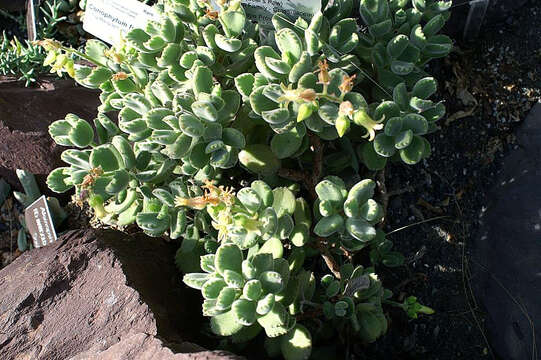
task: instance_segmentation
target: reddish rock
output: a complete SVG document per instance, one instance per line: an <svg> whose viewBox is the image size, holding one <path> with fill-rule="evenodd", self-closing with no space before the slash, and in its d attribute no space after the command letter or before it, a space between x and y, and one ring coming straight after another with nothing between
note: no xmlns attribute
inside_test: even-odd
<svg viewBox="0 0 541 360"><path fill-rule="evenodd" d="M122 339L120 342L103 351L90 351L82 353L69 360L156 360L160 359L175 360L199 360L220 359L229 360L242 359L228 353L219 351L209 352L201 348L195 347L191 344L180 347L176 349L179 353L176 354L168 348L164 346L163 342L154 336L148 334L140 333Z"/></svg>
<svg viewBox="0 0 541 360"><path fill-rule="evenodd" d="M52 194L47 188L45 181L49 172L55 168L64 165L59 156L65 148L57 146L50 137L48 133L48 126L54 121L64 118L67 113L74 113L81 117L90 121L96 116L99 103L98 92L78 86L71 80L43 80L40 88L25 88L23 83L0 77L0 146L0 175L17 190L21 188L15 173L16 168L25 169L35 174L42 191L48 194Z"/></svg>
<svg viewBox="0 0 541 360"><path fill-rule="evenodd" d="M198 335L202 319L200 312L200 300L195 292L180 286L180 276L176 271L173 261L174 248L161 240L149 238L141 234L127 235L113 231L82 230L65 233L55 244L26 252L0 272L0 359L113 359L118 360L127 359L234 359L239 358L228 353L207 351L193 342L202 340Z"/></svg>

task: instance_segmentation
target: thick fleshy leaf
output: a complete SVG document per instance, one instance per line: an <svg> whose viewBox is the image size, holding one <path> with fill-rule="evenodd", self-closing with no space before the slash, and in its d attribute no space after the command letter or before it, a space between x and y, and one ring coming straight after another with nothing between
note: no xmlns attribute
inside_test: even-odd
<svg viewBox="0 0 541 360"><path fill-rule="evenodd" d="M370 170L380 170L384 168L387 162L387 158L379 155L375 152L374 148L372 143L366 143L359 146L357 150L359 156L362 160L366 167Z"/></svg>
<svg viewBox="0 0 541 360"><path fill-rule="evenodd" d="M296 62L300 59L303 49L302 41L296 33L292 30L288 28L280 29L276 34L276 42L282 54L289 53L293 61Z"/></svg>
<svg viewBox="0 0 541 360"><path fill-rule="evenodd" d="M273 190L273 197L274 199L272 207L274 208L278 217L279 218L286 214L293 215L296 205L295 195L288 188L280 187L282 188L277 188Z"/></svg>
<svg viewBox="0 0 541 360"><path fill-rule="evenodd" d="M403 161L407 164L412 165L418 163L426 154L426 148L425 141L419 136L415 135L410 145L406 148L400 151L400 156Z"/></svg>
<svg viewBox="0 0 541 360"><path fill-rule="evenodd" d="M275 174L281 166L281 162L267 145L261 144L253 144L251 145L247 145L245 149L240 152L238 156L240 163L252 172L266 176Z"/></svg>
<svg viewBox="0 0 541 360"><path fill-rule="evenodd" d="M201 92L205 93L210 94L212 90L213 82L212 76L213 76L212 72L209 68L202 66L196 68L193 77L193 89L196 96L198 96Z"/></svg>
<svg viewBox="0 0 541 360"><path fill-rule="evenodd" d="M282 354L286 360L304 360L309 359L312 351L312 338L309 330L301 324L298 324L286 334L280 338L280 346Z"/></svg>
<svg viewBox="0 0 541 360"><path fill-rule="evenodd" d="M200 290L210 277L209 274L205 273L191 273L184 275L183 280L183 281L187 286Z"/></svg>
<svg viewBox="0 0 541 360"><path fill-rule="evenodd" d="M246 141L244 136L240 131L233 128L225 128L222 132L222 140L226 145L241 149L243 149L246 145Z"/></svg>
<svg viewBox="0 0 541 360"><path fill-rule="evenodd" d="M255 190L266 207L272 206L273 200L273 193L271 187L264 182L260 180L256 180L251 184L251 188Z"/></svg>
<svg viewBox="0 0 541 360"><path fill-rule="evenodd" d="M271 148L274 153L279 159L283 159L288 158L295 154L302 144L303 137L300 136L295 127L293 130L280 134L275 134L271 141Z"/></svg>
<svg viewBox="0 0 541 360"><path fill-rule="evenodd" d="M279 238L273 237L266 241L260 249L258 253L261 254L268 253L266 254L271 254L274 259L279 258L283 256L284 248L283 244Z"/></svg>
<svg viewBox="0 0 541 360"><path fill-rule="evenodd" d="M247 73L246 74L242 74L236 77L235 80L235 84L237 89L241 94L244 98L245 98L249 97L253 90L254 86L255 78L253 74Z"/></svg>
<svg viewBox="0 0 541 360"><path fill-rule="evenodd" d="M236 52L241 49L242 45L242 41L238 39L232 38L227 38L224 36L220 34L216 34L215 39L214 39L216 44L220 49L230 53L232 53Z"/></svg>
<svg viewBox="0 0 541 360"><path fill-rule="evenodd" d="M408 114L402 118L403 126L404 131L407 129L412 131L416 135L423 135L427 133L428 129L428 123L424 117L420 115L416 114Z"/></svg>
<svg viewBox="0 0 541 360"><path fill-rule="evenodd" d="M215 266L217 273L224 274L225 270L231 270L236 272L241 273L241 264L243 260L243 256L241 251L237 245L233 244L222 244L218 249L216 253L215 262Z"/></svg>
<svg viewBox="0 0 541 360"><path fill-rule="evenodd" d="M401 149L405 148L410 145L413 139L413 134L412 130L407 130L403 131L396 136L395 137L395 148L397 149Z"/></svg>
<svg viewBox="0 0 541 360"><path fill-rule="evenodd" d="M217 299L220 293L227 285L225 281L223 279L219 278L210 278L210 279L206 281L203 285L201 289L202 294L205 299Z"/></svg>
<svg viewBox="0 0 541 360"><path fill-rule="evenodd" d="M71 169L66 167L61 167L63 168L58 168L54 170L48 175L47 180L47 184L49 188L53 191L57 193L62 193L70 190L73 186L71 179Z"/></svg>
<svg viewBox="0 0 541 360"><path fill-rule="evenodd" d="M375 200L371 199L370 199L360 208L360 213L363 218L369 222L373 222L378 221L383 217L383 210L380 204L378 204Z"/></svg>
<svg viewBox="0 0 541 360"><path fill-rule="evenodd" d="M230 311L225 313L212 317L210 322L212 331L216 334L222 336L230 336L236 333L242 329L243 325L238 322L236 314L232 311Z"/></svg>
<svg viewBox="0 0 541 360"><path fill-rule="evenodd" d="M256 310L259 315L265 315L271 311L275 304L275 298L274 294L266 294L262 299L258 301L257 308Z"/></svg>
<svg viewBox="0 0 541 360"><path fill-rule="evenodd" d="M223 25L226 32L229 36L235 37L240 35L244 29L246 20L244 13L240 11L226 11L220 15L220 20Z"/></svg>
<svg viewBox="0 0 541 360"><path fill-rule="evenodd" d="M232 306L232 310L235 315L238 322L245 326L249 326L256 322L256 312L257 302L251 301L244 299L239 299L234 302Z"/></svg>
<svg viewBox="0 0 541 360"><path fill-rule="evenodd" d="M384 157L390 157L395 154L396 150L395 145L395 141L393 137L380 133L375 138L373 144L374 149L377 154Z"/></svg>
<svg viewBox="0 0 541 360"><path fill-rule="evenodd" d="M249 211L254 212L258 211L262 204L262 202L257 192L251 188L243 188L237 193L237 197L239 200Z"/></svg>
<svg viewBox="0 0 541 360"><path fill-rule="evenodd" d="M218 113L216 109L212 103L200 101L197 101L192 104L191 108L195 115L201 119L211 122L214 122L218 120Z"/></svg>
<svg viewBox="0 0 541 360"><path fill-rule="evenodd" d="M409 38L405 35L401 34L396 36L388 42L387 47L387 51L390 56L394 58L398 58L404 51L408 45L409 43Z"/></svg>
<svg viewBox="0 0 541 360"><path fill-rule="evenodd" d="M90 155L90 165L94 168L102 167L101 168L103 171L108 172L113 171L119 169L121 165L114 151L117 151L110 145L101 145L93 149Z"/></svg>
<svg viewBox="0 0 541 360"><path fill-rule="evenodd" d="M419 98L423 99L427 99L437 91L437 84L435 79L431 77L427 77L419 80L414 86L412 91L412 95Z"/></svg>
<svg viewBox="0 0 541 360"><path fill-rule="evenodd" d="M229 287L236 288L242 288L244 284L244 280L241 274L235 271L229 270L225 270L223 276L225 281Z"/></svg>
<svg viewBox="0 0 541 360"><path fill-rule="evenodd" d="M258 319L259 324L264 328L267 336L270 337L275 337L286 334L288 330L288 324L290 320L290 317L285 308L281 303L275 302L274 307L273 305L272 310L265 315L259 318Z"/></svg>
<svg viewBox="0 0 541 360"><path fill-rule="evenodd" d="M376 231L374 227L370 225L367 221L359 218L348 218L346 221L346 229L351 236L358 240L362 242L368 242L373 239L376 235Z"/></svg>
<svg viewBox="0 0 541 360"><path fill-rule="evenodd" d="M327 237L337 232L342 230L344 225L344 220L342 216L337 214L331 216L322 218L314 227L314 233L319 236L323 237Z"/></svg>
<svg viewBox="0 0 541 360"><path fill-rule="evenodd" d="M261 282L258 280L249 280L245 285L243 289L243 296L249 300L254 301L258 301L263 293Z"/></svg>
<svg viewBox="0 0 541 360"><path fill-rule="evenodd" d="M324 180L316 186L315 190L320 200L333 202L334 203L341 203L344 199L341 192L340 188L336 184L328 180Z"/></svg>
<svg viewBox="0 0 541 360"><path fill-rule="evenodd" d="M225 310L229 309L239 294L239 291L236 289L228 287L224 287L220 292L220 293L216 299L216 308L220 310Z"/></svg>

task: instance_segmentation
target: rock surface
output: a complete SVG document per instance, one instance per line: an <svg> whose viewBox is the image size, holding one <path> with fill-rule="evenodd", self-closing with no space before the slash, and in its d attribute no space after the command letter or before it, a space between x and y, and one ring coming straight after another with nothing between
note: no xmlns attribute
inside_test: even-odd
<svg viewBox="0 0 541 360"><path fill-rule="evenodd" d="M114 231L79 230L66 233L55 244L26 252L0 272L0 359L113 359L117 360L148 359L237 359L233 355L222 352L210 352L191 341L198 341L199 326L201 322L200 300L185 288L180 288L180 280L173 263L173 248L165 242L138 234L128 236Z"/></svg>
<svg viewBox="0 0 541 360"><path fill-rule="evenodd" d="M489 197L491 201L482 215L479 237L473 244L472 268L473 276L471 282L477 289L477 299L482 302L487 312L487 327L490 333L492 346L497 354L505 360L541 359L535 344L541 344L541 333L537 328L541 322L541 309L540 305L541 293L541 103L537 103L517 133L519 148L510 153L504 161L502 172L498 176L497 185L493 188Z"/></svg>
<svg viewBox="0 0 541 360"><path fill-rule="evenodd" d="M53 195L44 183L48 173L56 167L63 166L60 157L61 152L65 149L55 144L48 134L48 125L54 121L64 118L67 113L74 113L81 117L90 121L96 116L98 107L100 103L97 92L77 86L70 80L43 81L40 88L25 88L23 83L10 80L0 77L0 139L0 176L16 189L20 191L20 185L15 173L16 168L25 169L35 174L41 189L45 194Z"/></svg>

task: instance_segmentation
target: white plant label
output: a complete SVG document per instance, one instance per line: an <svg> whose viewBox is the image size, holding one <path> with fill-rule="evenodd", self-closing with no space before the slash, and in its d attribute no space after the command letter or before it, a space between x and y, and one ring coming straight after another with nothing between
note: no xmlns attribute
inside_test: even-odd
<svg viewBox="0 0 541 360"><path fill-rule="evenodd" d="M32 238L34 247L38 248L46 246L56 241L57 240L57 236L49 209L46 197L43 195L33 203L25 209L25 221L28 231Z"/></svg>
<svg viewBox="0 0 541 360"><path fill-rule="evenodd" d="M245 10L248 19L258 23L263 27L272 28L272 18L275 13L281 12L287 15L294 22L299 17L309 21L317 12L321 10L321 0L242 0L242 4ZM211 1L215 4L215 0Z"/></svg>
<svg viewBox="0 0 541 360"><path fill-rule="evenodd" d="M153 8L136 0L88 0L84 17L83 29L101 40L113 45L117 44L123 35L135 28L145 28L148 21L159 21L159 17Z"/></svg>

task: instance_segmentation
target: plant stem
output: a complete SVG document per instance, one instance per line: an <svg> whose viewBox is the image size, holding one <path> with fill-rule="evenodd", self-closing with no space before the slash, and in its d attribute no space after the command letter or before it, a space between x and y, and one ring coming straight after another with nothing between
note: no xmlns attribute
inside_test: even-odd
<svg viewBox="0 0 541 360"><path fill-rule="evenodd" d="M336 278L341 279L340 268L330 251L324 239L320 237L316 237L316 246L321 253L321 256L329 269L333 274Z"/></svg>
<svg viewBox="0 0 541 360"><path fill-rule="evenodd" d="M387 209L388 209L389 197L385 183L385 168L378 173L377 178L377 184L380 190L380 197L383 209L383 213L385 217L382 220L378 226L381 230L384 226L386 221Z"/></svg>
<svg viewBox="0 0 541 360"><path fill-rule="evenodd" d="M382 302L382 303L386 304L403 309L404 309L404 305L401 303L390 300L383 299Z"/></svg>
<svg viewBox="0 0 541 360"><path fill-rule="evenodd" d="M315 187L318 183L322 175L323 161L323 154L324 146L318 136L308 131L308 135L314 152L314 166L312 175L311 184L314 190L313 191L314 198L317 198L317 195L315 193Z"/></svg>
<svg viewBox="0 0 541 360"><path fill-rule="evenodd" d="M298 321L311 318L315 318L320 317L323 313L322 308L318 308L311 311L304 312L296 315L296 320Z"/></svg>
<svg viewBox="0 0 541 360"><path fill-rule="evenodd" d="M87 55L77 50L70 47L67 47L63 45L62 44L61 49L64 50L64 51L73 53L81 58L82 58L98 66L104 67L108 67L106 65L102 64L98 61Z"/></svg>
<svg viewBox="0 0 541 360"><path fill-rule="evenodd" d="M300 182L305 182L307 174L304 172L299 170L293 169L281 168L283 169L279 169L278 174L279 176L293 181Z"/></svg>

